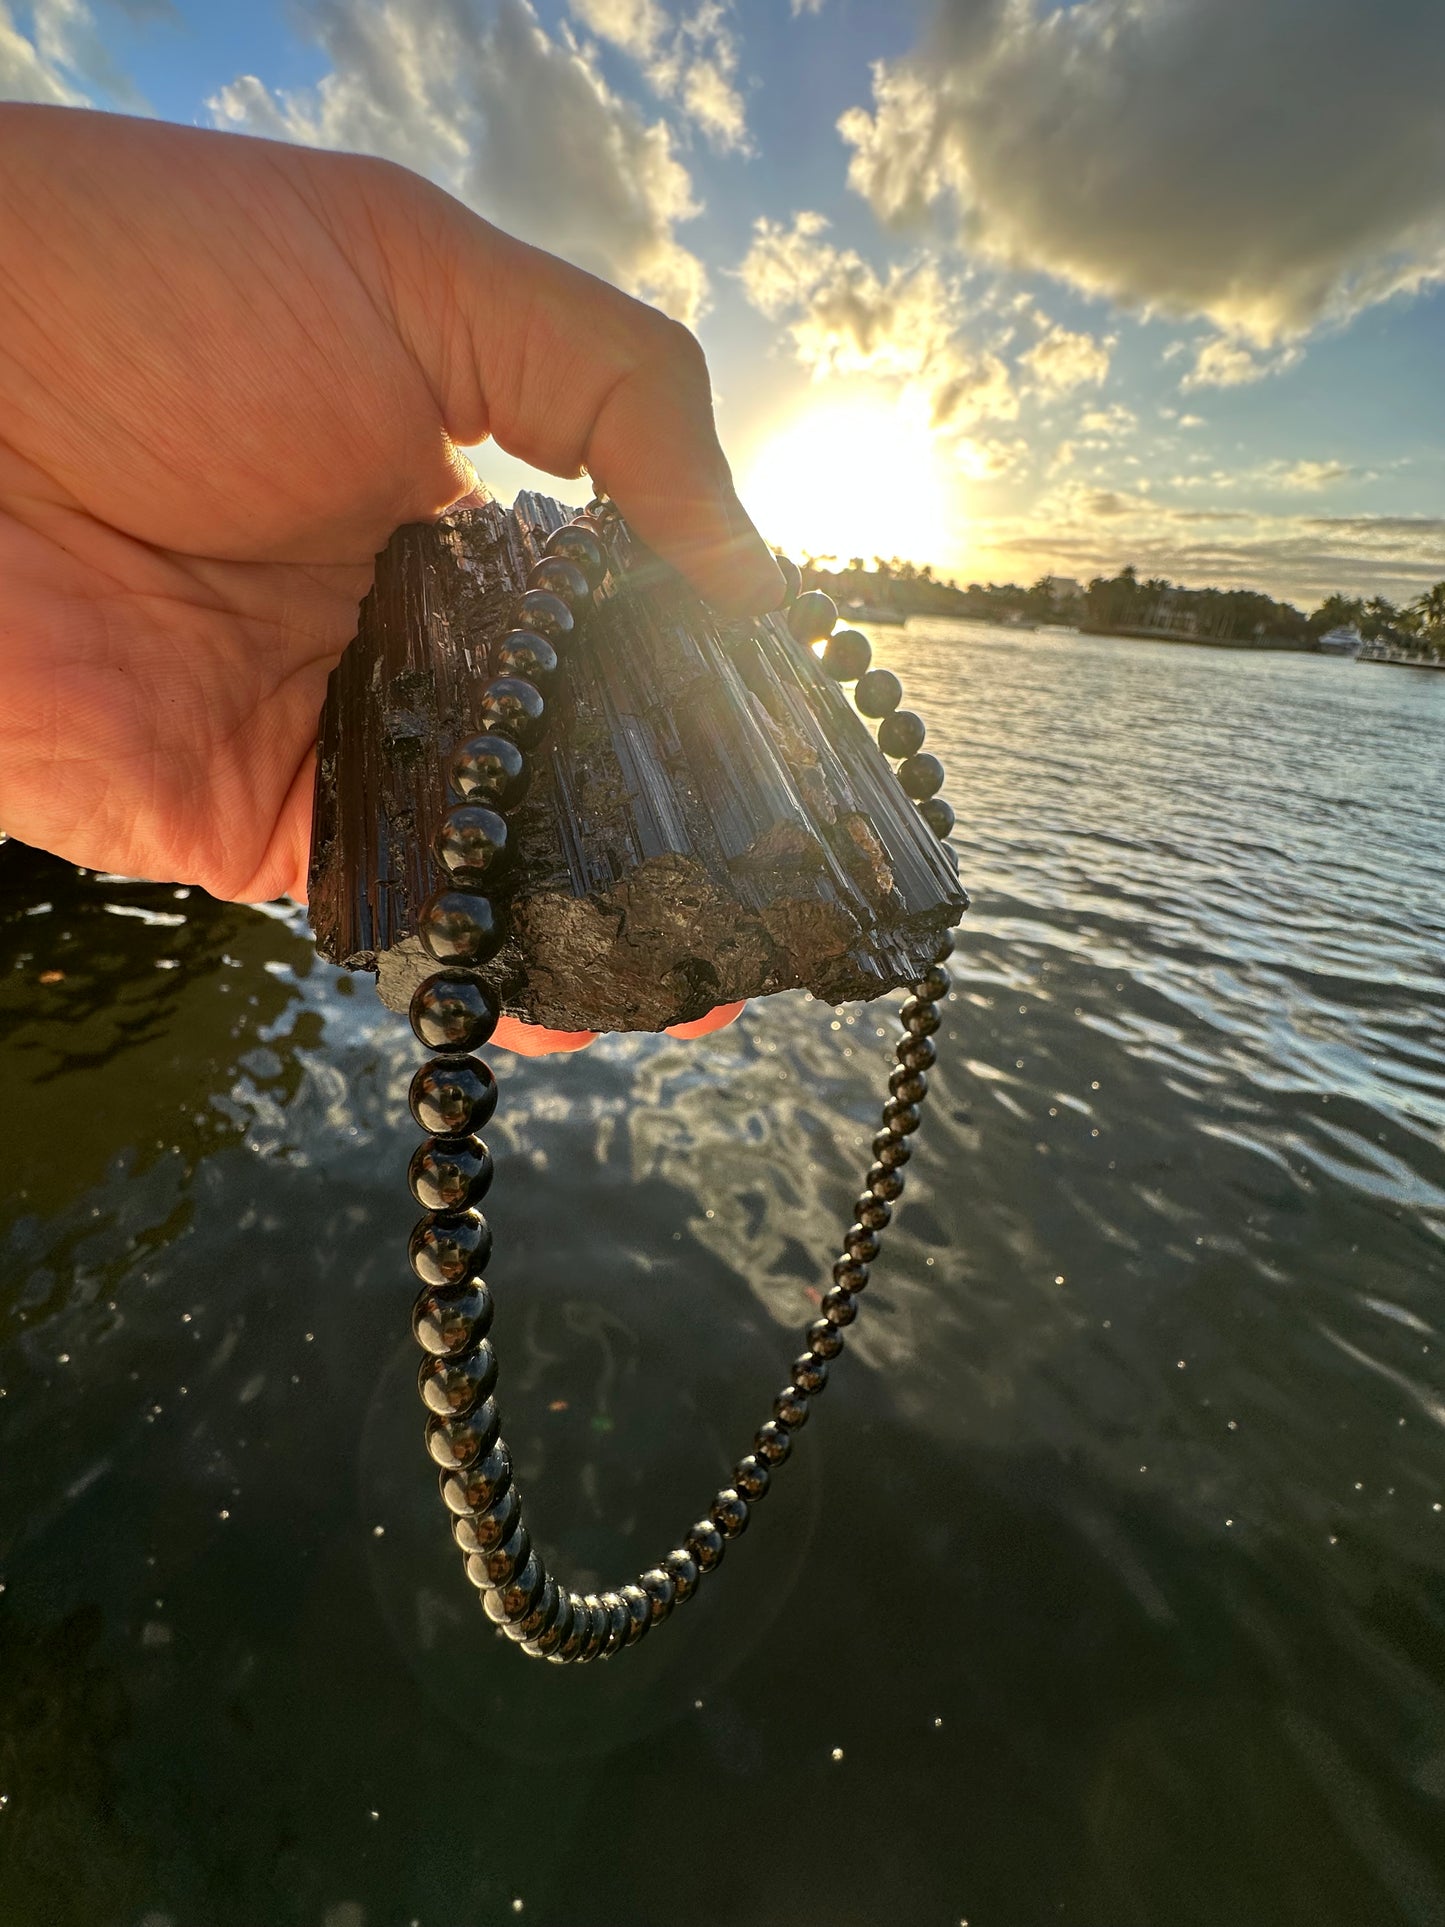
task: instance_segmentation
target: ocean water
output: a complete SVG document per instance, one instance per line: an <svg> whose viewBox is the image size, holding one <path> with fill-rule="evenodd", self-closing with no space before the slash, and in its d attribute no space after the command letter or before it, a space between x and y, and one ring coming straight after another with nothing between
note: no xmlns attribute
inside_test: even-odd
<svg viewBox="0 0 1445 1927"><path fill-rule="evenodd" d="M875 635L948 765L962 872L972 888L924 1131L855 1338L773 1491L700 1599L634 1654L581 1671L527 1664L491 1632L459 1572L421 1445L409 1313L406 1085L417 1054L405 1024L313 955L300 917L76 872L11 845L0 860L0 1919L6 1927L803 1927L1439 1927L1445 1907L1445 676L1329 661L920 623ZM782 1386L858 1186L891 1052L893 1000L839 1011L789 995L703 1043L616 1037L573 1059L498 1062L494 1284L507 1425L536 1536L575 1581L614 1583L677 1542Z"/></svg>

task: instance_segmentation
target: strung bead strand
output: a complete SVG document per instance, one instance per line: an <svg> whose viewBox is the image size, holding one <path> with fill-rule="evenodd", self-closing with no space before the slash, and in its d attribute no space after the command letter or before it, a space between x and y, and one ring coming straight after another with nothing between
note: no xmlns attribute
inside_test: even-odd
<svg viewBox="0 0 1445 1927"><path fill-rule="evenodd" d="M527 793L529 753L541 743L547 726L546 691L612 563L610 538L621 526L615 507L599 495L583 514L548 537L504 633L491 649L479 707L485 727L454 750L447 771L451 803L434 845L441 881L418 915L418 936L439 969L416 988L409 1012L414 1033L435 1055L417 1069L408 1095L412 1116L427 1135L410 1161L409 1188L426 1213L411 1233L408 1255L420 1285L412 1326L424 1354L417 1381L427 1411L426 1446L436 1464L454 1538L487 1616L529 1656L582 1664L635 1644L695 1594L765 1496L844 1345L897 1199L927 1090L953 938L948 934L899 1011L903 1028L870 1167L823 1302L767 1418L706 1513L657 1564L615 1590L578 1595L549 1574L527 1530L495 1396L499 1366L489 1338L495 1307L483 1275L493 1241L480 1205L493 1179L493 1161L479 1133L494 1113L498 1089L489 1067L473 1054L491 1038L501 1013L496 996L479 972L507 938L506 895L512 864L509 817ZM820 592L800 592L796 569L782 565L790 578L786 622L800 643L824 642L823 666L838 681L856 683L855 706L880 721L879 745L898 762L898 778L940 840L953 825L953 813L940 796L943 766L921 751L925 725L900 704L902 689L890 672L869 669L870 645L855 629L835 630L836 607Z"/></svg>

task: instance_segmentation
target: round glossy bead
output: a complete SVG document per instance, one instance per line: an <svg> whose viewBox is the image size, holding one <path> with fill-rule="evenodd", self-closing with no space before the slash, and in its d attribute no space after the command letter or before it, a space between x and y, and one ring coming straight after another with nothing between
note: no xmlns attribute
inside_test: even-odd
<svg viewBox="0 0 1445 1927"><path fill-rule="evenodd" d="M583 1601L578 1595L569 1593L567 1600L567 1611L570 1616L570 1624L555 1650L550 1656L555 1663L571 1663L577 1660L590 1632L590 1615Z"/></svg>
<svg viewBox="0 0 1445 1927"><path fill-rule="evenodd" d="M754 1502L767 1495L772 1479L767 1466L754 1453L742 1458L734 1469L733 1486L748 1501Z"/></svg>
<svg viewBox="0 0 1445 1927"><path fill-rule="evenodd" d="M921 1072L933 1067L937 1058L937 1048L929 1036L915 1036L910 1033L899 1039L895 1047L895 1055L901 1067L910 1071Z"/></svg>
<svg viewBox="0 0 1445 1927"><path fill-rule="evenodd" d="M503 1540L477 1555L484 1568L486 1584L499 1589L512 1580L525 1566L532 1555L532 1545L529 1531L519 1518L510 1534Z"/></svg>
<svg viewBox="0 0 1445 1927"><path fill-rule="evenodd" d="M452 1536L459 1549L468 1556L485 1552L505 1542L520 1521L520 1499L515 1486L508 1484L490 1506L481 1512L458 1515L452 1520Z"/></svg>
<svg viewBox="0 0 1445 1927"><path fill-rule="evenodd" d="M905 1179L901 1170L875 1162L869 1168L865 1180L872 1195L885 1202L892 1202L900 1198L905 1187Z"/></svg>
<svg viewBox="0 0 1445 1927"><path fill-rule="evenodd" d="M935 1004L930 1000L911 994L902 1004L899 1015L904 1027L914 1035L925 1036L930 1035L940 1027L941 1019Z"/></svg>
<svg viewBox="0 0 1445 1927"><path fill-rule="evenodd" d="M491 679L483 688L478 705L483 718L492 732L512 738L523 750L533 747L540 740L544 727L545 705L541 694L534 685L523 678L514 676L499 676Z"/></svg>
<svg viewBox="0 0 1445 1927"><path fill-rule="evenodd" d="M493 1302L487 1285L481 1279L472 1279L459 1286L425 1288L416 1299L412 1322L414 1335L421 1346L432 1355L447 1357L456 1356L487 1335L493 1320Z"/></svg>
<svg viewBox="0 0 1445 1927"><path fill-rule="evenodd" d="M828 1372L827 1362L820 1356L809 1351L795 1359L791 1368L792 1384L801 1392L811 1395L823 1390L827 1384Z"/></svg>
<svg viewBox="0 0 1445 1927"><path fill-rule="evenodd" d="M956 930L950 929L940 938L934 951L932 960L939 963L945 963L949 957L953 955L956 947L957 935Z"/></svg>
<svg viewBox="0 0 1445 1927"><path fill-rule="evenodd" d="M505 811L515 808L522 801L528 786L528 771L521 750L508 738L488 731L468 738L453 749L448 766L448 779L454 793L464 801Z"/></svg>
<svg viewBox="0 0 1445 1927"><path fill-rule="evenodd" d="M691 1552L683 1548L678 1548L668 1553L660 1563L662 1570L673 1580L675 1603L680 1604L691 1598L697 1587L699 1576L699 1567Z"/></svg>
<svg viewBox="0 0 1445 1927"><path fill-rule="evenodd" d="M551 1623L541 1634L525 1642L523 1649L530 1657L550 1658L557 1654L571 1633L574 1621L570 1595L559 1588L556 1610Z"/></svg>
<svg viewBox="0 0 1445 1927"><path fill-rule="evenodd" d="M544 691L555 676L559 663L557 651L551 642L531 631L515 630L504 636L491 653L490 666L494 675L506 677L521 677Z"/></svg>
<svg viewBox="0 0 1445 1927"><path fill-rule="evenodd" d="M942 787L945 780L945 772L942 764L936 757L925 751L907 758L897 767L898 780L907 795L920 802L934 796Z"/></svg>
<svg viewBox="0 0 1445 1927"><path fill-rule="evenodd" d="M951 834L956 822L955 812L946 799L938 794L921 801L918 805L920 815L937 839L943 841Z"/></svg>
<svg viewBox="0 0 1445 1927"><path fill-rule="evenodd" d="M490 1068L479 1059L440 1059L423 1062L412 1078L408 1100L412 1116L422 1130L440 1136L469 1136L480 1130L490 1119L496 1109L497 1085Z"/></svg>
<svg viewBox="0 0 1445 1927"><path fill-rule="evenodd" d="M485 1456L497 1442L500 1421L494 1399L487 1399L471 1413L461 1418L444 1418L434 1415L428 1420L425 1434L427 1448L433 1460L445 1470L456 1470L468 1467Z"/></svg>
<svg viewBox="0 0 1445 1927"><path fill-rule="evenodd" d="M784 579L784 594L782 606L785 608L793 602L802 591L801 575L797 567L788 557L781 555L774 555L774 561Z"/></svg>
<svg viewBox="0 0 1445 1927"><path fill-rule="evenodd" d="M475 1210L456 1214L430 1214L417 1222L409 1241L409 1257L413 1270L422 1283L433 1286L461 1284L473 1270L484 1269L491 1252L492 1238L486 1219Z"/></svg>
<svg viewBox="0 0 1445 1927"><path fill-rule="evenodd" d="M890 1204L870 1190L866 1190L854 1202L854 1217L857 1223L873 1231L880 1231L890 1223L892 1214Z"/></svg>
<svg viewBox="0 0 1445 1927"><path fill-rule="evenodd" d="M806 1341L810 1349L817 1357L827 1360L835 1359L843 1351L845 1343L843 1332L825 1318L819 1318L810 1325L805 1335Z"/></svg>
<svg viewBox="0 0 1445 1927"><path fill-rule="evenodd" d="M836 631L829 637L821 659L824 670L835 680L842 683L853 682L867 672L871 659L871 644L858 630L845 628Z"/></svg>
<svg viewBox="0 0 1445 1927"><path fill-rule="evenodd" d="M494 1623L504 1625L522 1617L530 1608L544 1584L547 1574L534 1550L529 1555L525 1564L505 1585L483 1594L483 1608Z"/></svg>
<svg viewBox="0 0 1445 1927"><path fill-rule="evenodd" d="M842 1286L833 1286L824 1296L821 1302L822 1313L827 1322L837 1327L845 1327L853 1323L857 1315L857 1302L853 1292Z"/></svg>
<svg viewBox="0 0 1445 1927"><path fill-rule="evenodd" d="M754 1443L756 1456L770 1468L775 1468L785 1462L791 1452L791 1438L787 1430L774 1419L769 1419L758 1430Z"/></svg>
<svg viewBox="0 0 1445 1927"><path fill-rule="evenodd" d="M952 987L951 975L943 965L934 962L913 985L913 994L920 999L937 1002L947 997Z"/></svg>
<svg viewBox="0 0 1445 1927"><path fill-rule="evenodd" d="M709 1519L726 1540L738 1537L746 1528L749 1516L749 1507L746 1499L735 1487L727 1487L719 1492L709 1510Z"/></svg>
<svg viewBox="0 0 1445 1927"><path fill-rule="evenodd" d="M417 916L417 934L424 948L438 963L478 966L488 962L500 949L505 939L505 921L488 897L468 891L442 888L426 900Z"/></svg>
<svg viewBox="0 0 1445 1927"><path fill-rule="evenodd" d="M925 1073L899 1064L889 1075L889 1088L892 1096L908 1104L916 1105L922 1102L928 1090L928 1081Z"/></svg>
<svg viewBox="0 0 1445 1927"><path fill-rule="evenodd" d="M528 591L543 591L557 596L568 608L575 619L581 616L591 600L591 587L585 574L576 564L563 557L548 554L533 566L527 577Z"/></svg>
<svg viewBox="0 0 1445 1927"><path fill-rule="evenodd" d="M464 1415L495 1388L497 1376L497 1362L490 1344L485 1342L458 1358L429 1357L422 1361L418 1375L418 1387L423 1401L431 1411L444 1415Z"/></svg>
<svg viewBox="0 0 1445 1927"><path fill-rule="evenodd" d="M482 804L461 804L449 811L437 835L435 846L440 865L458 883L467 886L491 884L508 869L512 855L506 820L499 812Z"/></svg>
<svg viewBox="0 0 1445 1927"><path fill-rule="evenodd" d="M905 1137L899 1136L885 1128L873 1137L871 1147L875 1158L879 1163L891 1168L895 1168L907 1162L913 1153Z"/></svg>
<svg viewBox="0 0 1445 1927"><path fill-rule="evenodd" d="M892 712L884 716L877 731L878 744L885 754L894 759L904 759L917 753L925 742L926 730L923 721L915 712L895 707Z"/></svg>
<svg viewBox="0 0 1445 1927"><path fill-rule="evenodd" d="M845 1234L844 1246L849 1258L864 1263L870 1262L878 1256L881 1248L881 1241L876 1231L856 1221Z"/></svg>
<svg viewBox="0 0 1445 1927"><path fill-rule="evenodd" d="M553 557L560 557L573 565L582 573L590 589L596 589L606 573L606 563L601 544L593 531L585 525L575 521L553 532L543 543L544 554Z"/></svg>
<svg viewBox="0 0 1445 1927"><path fill-rule="evenodd" d="M882 1114L887 1128L896 1135L903 1136L917 1131L921 1122L921 1112L918 1106L894 1096L884 1105Z"/></svg>
<svg viewBox="0 0 1445 1927"><path fill-rule="evenodd" d="M607 1591L599 1597L608 1618L608 1634L602 1652L602 1658L610 1658L627 1643L631 1629L631 1615L626 1602L617 1591Z"/></svg>
<svg viewBox="0 0 1445 1927"><path fill-rule="evenodd" d="M428 1137L414 1152L408 1169L408 1180L414 1199L426 1209L441 1212L459 1212L481 1201L492 1183L493 1163L487 1147L479 1137Z"/></svg>
<svg viewBox="0 0 1445 1927"><path fill-rule="evenodd" d="M798 594L787 609L785 619L791 633L799 643L811 644L830 636L837 621L837 610L833 600L821 591L809 590Z"/></svg>
<svg viewBox="0 0 1445 1927"><path fill-rule="evenodd" d="M651 1625L660 1625L671 1613L677 1594L677 1583L669 1572L659 1566L649 1569L640 1576L639 1587L649 1601Z"/></svg>
<svg viewBox="0 0 1445 1927"><path fill-rule="evenodd" d="M544 637L555 645L561 645L575 633L576 625L572 612L562 598L547 590L532 589L521 595L513 612L512 627L527 629Z"/></svg>
<svg viewBox="0 0 1445 1927"><path fill-rule="evenodd" d="M832 1268L833 1285L855 1294L865 1289L869 1280L869 1268L866 1262L852 1257L844 1256L834 1261Z"/></svg>
<svg viewBox="0 0 1445 1927"><path fill-rule="evenodd" d="M427 978L412 995L409 1012L412 1029L420 1041L430 1049L466 1054L482 1046L491 1038L501 1014L500 1002L491 988L470 973L443 970Z"/></svg>
<svg viewBox="0 0 1445 1927"><path fill-rule="evenodd" d="M442 1498L449 1511L458 1516L469 1515L486 1511L511 1484L512 1468L510 1453L504 1442L497 1439L485 1455L464 1469L445 1472L439 1481Z"/></svg>
<svg viewBox="0 0 1445 1927"><path fill-rule="evenodd" d="M566 1595L551 1576L544 1574L543 1582L529 1608L518 1617L507 1622L503 1629L507 1638L519 1644L535 1640L547 1630L553 1622Z"/></svg>
<svg viewBox="0 0 1445 1927"><path fill-rule="evenodd" d="M777 1422L791 1432L801 1428L806 1423L809 1413L809 1397L802 1389L794 1385L789 1385L774 1398L773 1413Z"/></svg>
<svg viewBox="0 0 1445 1927"><path fill-rule="evenodd" d="M597 1595L589 1594L582 1597L581 1604L587 1627L583 1642L577 1654L578 1662L584 1664L590 1663L600 1656L609 1632L608 1617Z"/></svg>
<svg viewBox="0 0 1445 1927"><path fill-rule="evenodd" d="M619 1589L619 1596L627 1611L629 1623L625 1643L630 1646L639 1642L649 1631L652 1623L651 1610L651 1600L639 1584L630 1583Z"/></svg>
<svg viewBox="0 0 1445 1927"><path fill-rule="evenodd" d="M902 698L902 685L893 673L884 669L871 669L858 679L854 693L854 704L861 714L874 718L886 717L898 708Z"/></svg>
<svg viewBox="0 0 1445 1927"><path fill-rule="evenodd" d="M700 1571L704 1573L711 1571L721 1562L725 1549L726 1542L722 1533L710 1518L697 1521L685 1537L685 1546L695 1560Z"/></svg>

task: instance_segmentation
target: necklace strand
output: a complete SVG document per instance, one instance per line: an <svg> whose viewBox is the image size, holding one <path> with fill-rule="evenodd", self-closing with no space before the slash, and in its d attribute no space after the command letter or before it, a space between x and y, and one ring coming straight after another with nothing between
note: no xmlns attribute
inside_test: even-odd
<svg viewBox="0 0 1445 1927"><path fill-rule="evenodd" d="M418 938L439 969L418 986L409 1006L412 1029L435 1056L418 1068L409 1090L410 1113L428 1135L410 1160L409 1188L426 1211L408 1241L411 1266L421 1284L412 1326L424 1354L417 1382L428 1413L425 1445L437 1466L453 1537L488 1617L529 1656L582 1664L637 1643L691 1597L750 1521L840 1355L903 1184L932 1066L954 937L949 932L900 1008L902 1031L869 1170L819 1311L771 1411L707 1512L657 1564L617 1589L578 1595L548 1572L526 1526L495 1396L499 1366L489 1336L495 1307L484 1273L492 1234L478 1207L493 1179L493 1161L479 1133L495 1111L498 1091L491 1070L472 1053L489 1041L501 1013L498 998L478 971L505 942L505 911L494 893L505 885L512 855L507 818L527 792L529 755L546 731L546 691L604 576L614 567L613 541L624 527L611 501L598 495L585 512L550 535L488 663L492 675L479 697L484 730L458 745L449 762L450 807L434 851L445 879L418 914ZM856 629L835 629L835 604L819 591L803 591L789 563L788 630L804 646L823 642L822 666L839 683L852 683L859 713L878 720L878 744L897 764L897 778L941 843L953 828L954 813L940 794L944 767L923 749L924 723L901 706L902 687L890 671L869 668L871 646Z"/></svg>

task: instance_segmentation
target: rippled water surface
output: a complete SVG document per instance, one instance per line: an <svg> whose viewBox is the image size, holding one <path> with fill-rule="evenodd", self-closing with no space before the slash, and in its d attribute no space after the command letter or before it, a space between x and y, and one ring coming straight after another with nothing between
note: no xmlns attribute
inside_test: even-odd
<svg viewBox="0 0 1445 1927"><path fill-rule="evenodd" d="M458 1572L420 1445L406 1267L409 1032L314 955L301 922L0 850L0 1169L0 1920L8 1927L540 1927L1045 1927L1436 1927L1445 1917L1445 970L1445 676L1319 660L917 624L877 635L950 767L962 869L973 890L925 1133L851 1353L727 1569L674 1626L619 1664L580 1672L527 1665L491 1634ZM841 1011L787 996L704 1044L617 1037L572 1060L500 1061L494 1279L511 1440L544 1548L580 1579L611 1581L665 1549L701 1508L783 1379L856 1189L888 1064L890 1005Z"/></svg>

